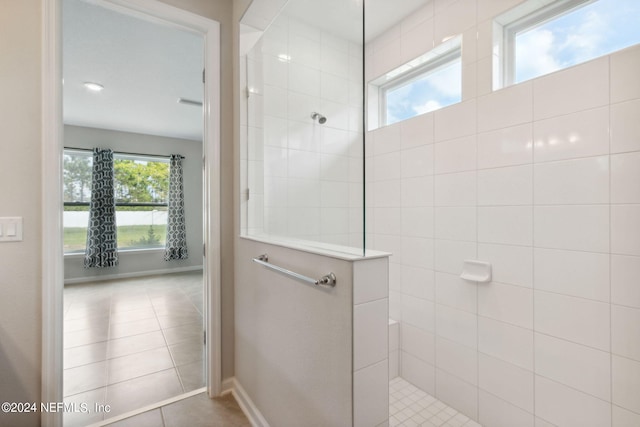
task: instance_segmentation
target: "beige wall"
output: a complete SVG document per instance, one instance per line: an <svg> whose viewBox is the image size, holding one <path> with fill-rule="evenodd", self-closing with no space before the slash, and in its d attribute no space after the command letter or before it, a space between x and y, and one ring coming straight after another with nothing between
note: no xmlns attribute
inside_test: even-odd
<svg viewBox="0 0 640 427"><path fill-rule="evenodd" d="M41 121L40 100L41 33L40 2L35 0L0 0L0 92L2 96L0 103L0 202L0 216L22 216L24 221L24 241L0 244L0 288L2 292L0 299L0 400L20 402L39 401L40 393L41 331L40 251L41 189L40 160ZM0 425L22 426L39 425L39 414L19 415L7 415L0 412Z"/></svg>
<svg viewBox="0 0 640 427"><path fill-rule="evenodd" d="M185 213L187 243L189 259L166 262L163 257L164 253L162 249L153 251L148 250L124 252L119 255L119 266L106 269L86 269L83 265L83 253L64 256L64 273L65 283L75 283L97 279L137 274L168 273L171 269L202 268L202 258L200 250L203 242L202 185L202 141L196 141L78 126L64 125L64 147L91 149L95 147L110 148L117 152L133 152L164 156L175 154L183 154Z"/></svg>
<svg viewBox="0 0 640 427"><path fill-rule="evenodd" d="M42 29L41 4L40 0L0 0L0 112L2 119L0 125L0 216L22 216L24 220L24 242L0 244L0 287L3 293L0 303L0 396L2 401L39 401L41 378L41 227L41 117L41 35ZM232 39L232 0L171 0L166 3L221 22L221 146L222 276L223 378L233 376L233 248L234 244L233 211L233 184ZM0 413L0 425L23 426L38 426L40 414L10 417Z"/></svg>

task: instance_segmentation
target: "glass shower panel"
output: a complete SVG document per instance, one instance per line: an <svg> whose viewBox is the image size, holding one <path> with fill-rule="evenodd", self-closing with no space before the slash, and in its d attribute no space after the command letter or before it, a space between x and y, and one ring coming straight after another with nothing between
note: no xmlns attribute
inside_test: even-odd
<svg viewBox="0 0 640 427"><path fill-rule="evenodd" d="M362 251L364 246L363 111L363 10L361 1L332 0L328 2L290 0L245 56L246 94L246 186L242 195L246 204L246 220L243 224L243 234L252 237L301 241L310 245Z"/></svg>

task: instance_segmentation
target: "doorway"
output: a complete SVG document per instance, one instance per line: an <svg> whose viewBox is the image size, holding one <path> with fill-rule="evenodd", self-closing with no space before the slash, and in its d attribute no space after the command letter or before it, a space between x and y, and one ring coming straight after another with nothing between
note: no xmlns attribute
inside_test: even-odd
<svg viewBox="0 0 640 427"><path fill-rule="evenodd" d="M138 1L101 0L91 2L90 6L103 8L112 13L119 13L132 19L194 34L204 39L203 52L206 78L202 100L204 120L199 121L203 126L201 151L204 156L204 168L200 169L201 159L192 156L192 161L198 164L202 185L202 229L199 234L203 237L202 241L191 248L190 257L201 258L200 243L212 248L202 264L204 272L200 280L204 283L200 297L203 310L203 329L207 331L206 354L203 365L207 374L203 381L210 397L220 393L220 351L219 244L218 213L219 185L218 163L219 141L219 23L158 2ZM44 156L45 179L43 191L46 195L43 205L45 218L60 207L62 196L62 181L54 178L62 176L63 146L67 144L63 136L62 109L62 90L58 83L64 75L62 71L62 18L63 0L43 2L45 17L44 84L44 116L43 149L52 156ZM67 262L62 253L61 221L59 216L57 221L45 220L43 227L43 246L56 249L51 253L44 252L43 285L43 401L62 402L64 394L62 373L63 367L63 310L72 306L63 303L64 263ZM191 283L182 288L184 301L193 296L194 273L183 267L174 277ZM114 279L128 281L145 280L125 271L124 277L98 277L103 285ZM43 425L63 425L60 414L43 414ZM112 128L105 131L144 135L135 129L116 130ZM86 123L75 123L84 131L89 127ZM164 314L153 308L156 319ZM109 272L100 272L97 276L109 276ZM168 271L160 271L166 280ZM195 108L186 104L183 108ZM64 85L72 84L68 79ZM155 270L146 268L147 272Z"/></svg>

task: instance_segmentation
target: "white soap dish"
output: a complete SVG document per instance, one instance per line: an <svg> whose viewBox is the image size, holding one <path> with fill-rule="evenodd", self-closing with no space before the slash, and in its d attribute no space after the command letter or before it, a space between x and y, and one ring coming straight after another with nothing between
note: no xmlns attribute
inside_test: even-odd
<svg viewBox="0 0 640 427"><path fill-rule="evenodd" d="M491 263L475 260L464 260L462 272L460 276L463 279L471 281L482 282L491 282Z"/></svg>

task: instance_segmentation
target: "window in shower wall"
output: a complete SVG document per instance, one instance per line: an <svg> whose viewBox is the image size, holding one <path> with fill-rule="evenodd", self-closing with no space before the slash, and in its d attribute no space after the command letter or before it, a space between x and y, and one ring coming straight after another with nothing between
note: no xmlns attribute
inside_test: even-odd
<svg viewBox="0 0 640 427"><path fill-rule="evenodd" d="M374 80L370 83L368 92L371 104L378 107L370 109L369 122L370 129L382 126L389 125L457 103L461 101L462 87L461 39L457 37L447 41L435 49L397 68Z"/></svg>
<svg viewBox="0 0 640 427"><path fill-rule="evenodd" d="M518 83L593 59L616 51L640 42L640 0L569 0L547 1L529 1L506 13L496 19L495 46L494 51L501 54L496 57L494 87L498 88Z"/></svg>

